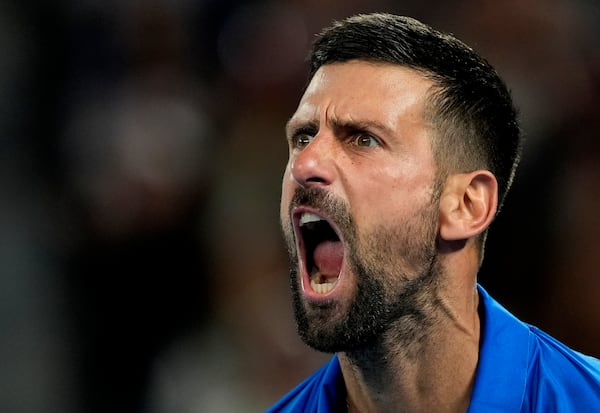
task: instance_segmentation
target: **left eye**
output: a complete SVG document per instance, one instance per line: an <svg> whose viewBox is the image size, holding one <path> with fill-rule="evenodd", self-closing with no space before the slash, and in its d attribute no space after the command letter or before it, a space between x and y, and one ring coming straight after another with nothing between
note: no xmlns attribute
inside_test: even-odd
<svg viewBox="0 0 600 413"><path fill-rule="evenodd" d="M353 145L363 147L374 147L379 145L379 143L375 138L370 135L366 134L358 134L351 141Z"/></svg>

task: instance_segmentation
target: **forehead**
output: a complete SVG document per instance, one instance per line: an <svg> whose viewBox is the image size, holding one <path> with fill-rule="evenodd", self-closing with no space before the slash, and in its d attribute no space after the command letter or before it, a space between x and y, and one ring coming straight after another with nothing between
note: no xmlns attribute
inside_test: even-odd
<svg viewBox="0 0 600 413"><path fill-rule="evenodd" d="M357 60L347 62L328 64L321 67L314 75L301 99L296 112L290 122L314 122L336 120L367 120L380 123L392 129L400 119L409 118L422 120L425 101L429 91L433 85L432 81L416 70L397 65L385 63L375 63Z"/></svg>

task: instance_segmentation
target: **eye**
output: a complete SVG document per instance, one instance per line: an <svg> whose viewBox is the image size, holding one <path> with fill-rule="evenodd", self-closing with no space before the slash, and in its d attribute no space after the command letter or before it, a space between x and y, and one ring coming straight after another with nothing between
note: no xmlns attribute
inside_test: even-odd
<svg viewBox="0 0 600 413"><path fill-rule="evenodd" d="M296 136L295 142L296 142L294 146L299 149L302 149L308 146L308 144L312 142L313 138L314 137L306 134L301 134L303 135Z"/></svg>
<svg viewBox="0 0 600 413"><path fill-rule="evenodd" d="M290 134L289 142L292 149L302 150L311 143L315 136L318 132L314 126L311 125L307 126L299 127Z"/></svg>
<svg viewBox="0 0 600 413"><path fill-rule="evenodd" d="M304 149L312 141L314 137L310 135L305 133L295 135L292 139L292 146L296 149Z"/></svg>
<svg viewBox="0 0 600 413"><path fill-rule="evenodd" d="M374 137L366 133L359 133L355 135L351 141L352 144L356 146L363 147L372 147L379 146L379 144L378 140L374 138Z"/></svg>

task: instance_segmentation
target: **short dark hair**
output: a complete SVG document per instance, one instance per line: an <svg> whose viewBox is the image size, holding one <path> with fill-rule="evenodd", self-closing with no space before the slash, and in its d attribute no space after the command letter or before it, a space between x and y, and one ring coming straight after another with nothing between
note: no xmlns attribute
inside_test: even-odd
<svg viewBox="0 0 600 413"><path fill-rule="evenodd" d="M493 173L498 182L498 211L504 202L506 194L512 182L521 151L521 135L516 112L508 89L493 67L471 48L451 35L440 32L413 18L381 13L357 15L335 23L318 34L309 56L310 62L310 79L322 65L353 60L361 60L401 65L421 72L433 81L434 86L428 99L426 116L437 132L432 143L435 159L442 178L452 173L486 169Z"/></svg>

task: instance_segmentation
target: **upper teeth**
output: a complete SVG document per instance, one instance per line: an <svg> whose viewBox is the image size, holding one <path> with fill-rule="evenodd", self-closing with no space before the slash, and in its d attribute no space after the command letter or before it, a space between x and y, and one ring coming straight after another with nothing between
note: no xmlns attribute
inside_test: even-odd
<svg viewBox="0 0 600 413"><path fill-rule="evenodd" d="M299 222L300 227L301 226L311 222L315 222L323 220L321 217L313 213L306 212L301 215Z"/></svg>

